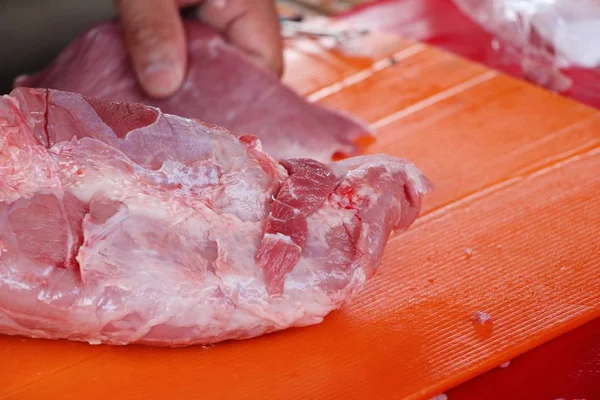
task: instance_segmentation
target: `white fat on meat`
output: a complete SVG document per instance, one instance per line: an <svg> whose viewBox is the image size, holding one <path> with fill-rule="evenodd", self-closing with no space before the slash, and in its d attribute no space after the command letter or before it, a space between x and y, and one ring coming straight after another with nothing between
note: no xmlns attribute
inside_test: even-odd
<svg viewBox="0 0 600 400"><path fill-rule="evenodd" d="M154 108L88 99L76 94L35 89L16 89L11 95L0 98L0 270L0 334L79 340L95 343L119 344L138 343L161 346L180 346L249 338L278 330L315 324L361 289L378 268L386 240L393 229L405 229L414 221L428 183L408 162L385 156L365 156L327 165L311 160L288 160L280 164L264 152L259 141L252 137L235 138L225 130L163 113ZM156 154L141 155L132 143L141 143ZM199 152L177 152L185 144ZM257 262L261 250L269 263ZM124 117L115 122L107 111ZM291 247L293 258L282 258Z"/></svg>

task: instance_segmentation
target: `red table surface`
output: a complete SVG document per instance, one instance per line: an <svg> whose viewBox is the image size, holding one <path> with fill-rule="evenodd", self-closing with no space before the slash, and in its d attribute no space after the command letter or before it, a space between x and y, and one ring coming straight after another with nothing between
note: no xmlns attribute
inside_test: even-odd
<svg viewBox="0 0 600 400"><path fill-rule="evenodd" d="M508 367L495 369L447 392L448 400L477 399L526 399L530 400L545 399L580 399L593 400L600 399L600 318L589 323L544 345L538 347L511 361Z"/></svg>
<svg viewBox="0 0 600 400"><path fill-rule="evenodd" d="M449 400L464 399L580 399L593 400L600 399L600 320L596 320L514 359L507 368L498 368L453 389L447 393ZM519 71L516 65L502 65L490 46L492 37L460 12L449 0L383 0L359 7L340 18L354 24L395 33L406 38L422 41L518 77ZM596 72L571 70L569 74L574 80L575 86L565 95L600 108L600 78Z"/></svg>

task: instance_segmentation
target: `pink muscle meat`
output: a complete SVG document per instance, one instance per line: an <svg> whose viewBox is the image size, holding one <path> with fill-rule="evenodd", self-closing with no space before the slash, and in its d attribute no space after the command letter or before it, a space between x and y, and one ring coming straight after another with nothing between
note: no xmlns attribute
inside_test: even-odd
<svg viewBox="0 0 600 400"><path fill-rule="evenodd" d="M71 43L46 70L34 75L21 77L16 82L17 86L48 88L78 93L89 97L156 106L166 113L192 118L224 127L237 135L253 134L259 137L266 151L277 159L304 157L330 163L334 154L356 155L360 151L356 143L360 137L371 135L369 128L349 116L309 103L283 84L278 79L254 64L243 52L230 45L219 35L198 21L185 21L189 63L186 79L180 91L166 100L154 100L146 96L139 86L130 63L121 27L116 23L103 23L92 28Z"/></svg>
<svg viewBox="0 0 600 400"><path fill-rule="evenodd" d="M417 216L428 182L411 163L384 155L357 157L326 165L310 159L293 159L277 162L262 150L261 143L255 136L236 137L221 128L164 113L153 107L86 98L78 94L44 89L19 88L0 99L0 333L45 338L63 338L115 344L139 343L167 346L213 343L229 339L243 339L290 327L316 324L355 293L377 270L386 241L393 229L405 230Z"/></svg>

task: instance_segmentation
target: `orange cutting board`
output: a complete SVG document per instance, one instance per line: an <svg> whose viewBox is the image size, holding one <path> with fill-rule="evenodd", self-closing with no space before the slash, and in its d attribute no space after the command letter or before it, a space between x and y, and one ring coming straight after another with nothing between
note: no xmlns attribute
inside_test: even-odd
<svg viewBox="0 0 600 400"><path fill-rule="evenodd" d="M321 325L273 334L253 340L226 343L210 348L161 349L136 346L123 347L95 346L80 343L0 337L0 400L31 399L79 400L97 398L130 399L426 399L498 365L531 348L600 316L600 114L592 109L443 52L383 35L370 35L359 48L368 53L358 57L345 56L305 40L290 43L286 51L288 66L285 80L311 100L352 113L377 128L377 141L366 152L383 152L413 160L435 183L436 189L427 199L421 219L407 232L391 238L379 273L347 307L330 315ZM490 315L494 322L481 327L471 319L477 310Z"/></svg>

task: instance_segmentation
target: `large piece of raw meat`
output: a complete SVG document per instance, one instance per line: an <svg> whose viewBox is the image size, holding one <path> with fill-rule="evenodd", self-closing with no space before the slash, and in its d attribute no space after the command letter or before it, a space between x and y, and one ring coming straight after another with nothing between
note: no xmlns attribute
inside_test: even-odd
<svg viewBox="0 0 600 400"><path fill-rule="evenodd" d="M152 105L160 108L163 112L195 119L224 127L237 135L252 134L260 138L266 151L277 159L300 157L311 158L328 163L336 153L351 156L359 153L358 139L370 134L368 127L350 117L307 102L268 73L256 66L244 53L228 43L214 31L197 21L187 20L185 24L189 58L188 72L181 90L167 100L153 100L147 97L137 83L125 46L122 29L118 23L105 23L95 26L72 42L46 70L32 76L24 76L16 80L16 86L49 88L79 93L89 97Z"/></svg>
<svg viewBox="0 0 600 400"><path fill-rule="evenodd" d="M64 338L116 344L137 343L171 346L247 338L290 327L314 324L356 292L377 269L386 242L393 229L405 229L415 220L429 183L409 162L383 155L358 157L326 165L313 160L295 159L277 162L262 150L260 141L252 136L235 137L223 129L163 113L152 107L85 98L77 94L43 89L20 88L0 99L0 333L47 338Z"/></svg>

